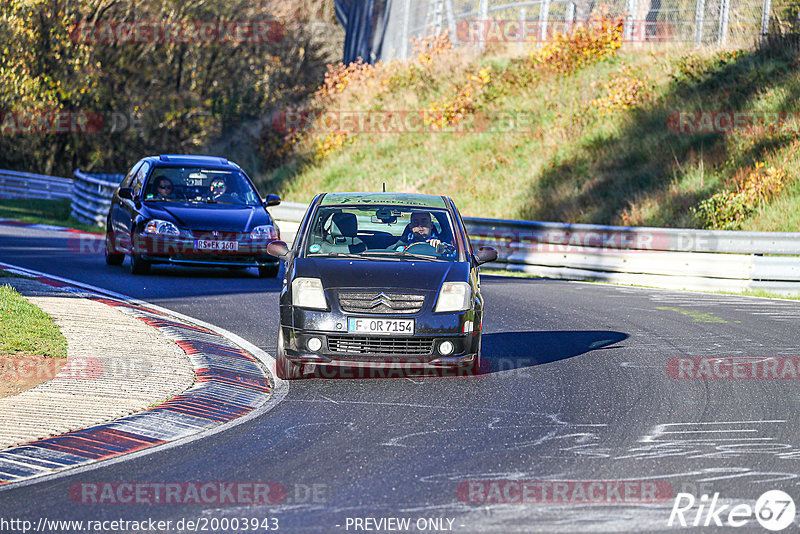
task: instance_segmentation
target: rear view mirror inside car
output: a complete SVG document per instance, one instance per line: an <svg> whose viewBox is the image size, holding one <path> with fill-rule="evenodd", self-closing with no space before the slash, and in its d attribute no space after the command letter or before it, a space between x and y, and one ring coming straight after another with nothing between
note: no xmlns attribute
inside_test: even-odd
<svg viewBox="0 0 800 534"><path fill-rule="evenodd" d="M398 212L393 212L389 209L382 208L377 210L375 216L371 217L371 222L376 223L392 224L396 223L398 218L399 214Z"/></svg>

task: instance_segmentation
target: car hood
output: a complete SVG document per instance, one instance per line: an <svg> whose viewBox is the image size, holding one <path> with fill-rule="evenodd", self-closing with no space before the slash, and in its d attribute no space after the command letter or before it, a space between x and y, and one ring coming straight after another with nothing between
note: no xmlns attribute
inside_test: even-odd
<svg viewBox="0 0 800 534"><path fill-rule="evenodd" d="M344 288L386 288L427 291L438 291L444 281L468 281L469 267L467 263L443 261L408 260L398 261L318 258L298 258L295 263L295 276L320 278L325 289Z"/></svg>
<svg viewBox="0 0 800 534"><path fill-rule="evenodd" d="M157 209L152 209L153 216L158 217L158 211L168 214L181 227L194 230L213 229L226 231L249 232L255 226L272 223L263 208L258 207L222 205L200 205L194 204L190 205L182 204L177 205L162 203Z"/></svg>

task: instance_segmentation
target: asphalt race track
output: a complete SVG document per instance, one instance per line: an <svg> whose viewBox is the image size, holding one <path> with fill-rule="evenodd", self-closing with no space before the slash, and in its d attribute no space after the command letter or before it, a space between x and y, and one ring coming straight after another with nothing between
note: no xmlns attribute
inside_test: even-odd
<svg viewBox="0 0 800 534"><path fill-rule="evenodd" d="M266 415L199 441L87 471L0 492L0 518L102 520L172 520L277 518L283 532L375 532L381 519L409 518L409 532L433 531L436 526L456 532L644 532L693 529L667 526L677 493L691 493L699 502L684 514L689 527L698 513L701 496L718 494L716 506L728 506L718 517L725 523L733 506L753 504L767 490L781 489L798 501L800 474L799 384L785 368L798 358L800 302L483 275L482 286L486 302L483 345L484 371L478 378L315 379L291 382L285 399ZM225 328L273 354L280 279L260 280L255 272L154 267L150 276L133 276L126 267L107 267L98 248L82 243L80 235L0 225L0 260L139 298ZM205 481L276 482L286 487L286 499L273 505L75 504L68 493L74 484L110 482L153 483ZM675 358L695 358L778 360L779 379L748 378L751 364L718 368L703 379L677 379ZM594 481L598 489L619 480L635 489L649 483L664 498L648 499L602 492L598 498L583 499L573 491ZM555 481L569 481L566 492L543 499L519 497L522 480L553 490ZM718 527L701 511L697 531L764 532L752 515L742 528Z"/></svg>

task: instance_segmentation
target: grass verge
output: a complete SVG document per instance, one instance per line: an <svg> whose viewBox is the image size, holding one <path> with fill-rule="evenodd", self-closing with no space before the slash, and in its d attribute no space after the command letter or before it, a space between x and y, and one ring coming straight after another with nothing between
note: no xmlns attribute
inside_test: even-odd
<svg viewBox="0 0 800 534"><path fill-rule="evenodd" d="M800 57L786 47L738 50L624 47L599 54L581 49L574 62L566 52L581 44L566 39L550 54L495 50L477 58L438 43L411 62L391 62L381 66L343 67L330 73L312 105L307 130L286 136L287 161L262 178L263 190L279 190L286 200L308 201L319 191L380 190L382 182L392 191L448 194L466 216L634 226L705 228L796 232L800 226L800 104ZM415 130L399 120L391 123L389 115L426 113L433 123ZM364 124L345 120L349 117L370 117ZM586 40L603 45L604 34Z"/></svg>
<svg viewBox="0 0 800 534"><path fill-rule="evenodd" d="M55 225L95 233L105 233L104 227L82 223L71 217L71 200L19 199L0 199L0 218L19 220L27 223Z"/></svg>
<svg viewBox="0 0 800 534"><path fill-rule="evenodd" d="M0 357L19 356L39 356L58 358L67 358L67 341L51 317L39 308L26 300L9 285L0 285L0 331L4 333L0 338Z"/></svg>

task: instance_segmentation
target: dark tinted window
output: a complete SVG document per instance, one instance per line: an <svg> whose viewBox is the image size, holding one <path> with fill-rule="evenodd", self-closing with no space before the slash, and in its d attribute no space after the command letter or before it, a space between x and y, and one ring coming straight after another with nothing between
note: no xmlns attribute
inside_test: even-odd
<svg viewBox="0 0 800 534"><path fill-rule="evenodd" d="M153 170L147 184L144 197L144 201L217 203L256 206L261 204L261 198L243 173L237 170L217 169L212 169L200 167L170 167L158 166Z"/></svg>

